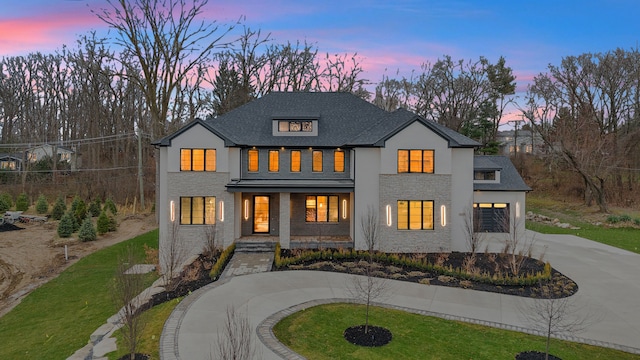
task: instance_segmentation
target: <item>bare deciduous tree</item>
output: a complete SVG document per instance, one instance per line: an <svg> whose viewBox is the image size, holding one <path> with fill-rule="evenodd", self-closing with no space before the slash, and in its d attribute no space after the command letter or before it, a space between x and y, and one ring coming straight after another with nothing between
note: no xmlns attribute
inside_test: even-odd
<svg viewBox="0 0 640 360"><path fill-rule="evenodd" d="M204 253L207 254L214 255L218 249L218 245L216 241L217 229L215 224L211 224L213 225L208 225L204 227L205 244L204 249Z"/></svg>
<svg viewBox="0 0 640 360"><path fill-rule="evenodd" d="M216 355L215 359L226 360L250 360L256 358L256 353L251 326L249 322L247 314L239 311L232 306L228 306L226 312L226 320L222 331L218 333ZM211 359L214 359L212 350Z"/></svg>
<svg viewBox="0 0 640 360"><path fill-rule="evenodd" d="M167 244L164 245L164 249L160 252L161 254L160 263L163 270L163 275L165 283L169 290L174 290L180 283L178 276L182 270L182 267L187 255L187 250L182 243L179 232L179 221L175 221L171 224L171 228L166 238Z"/></svg>
<svg viewBox="0 0 640 360"><path fill-rule="evenodd" d="M135 359L136 352L145 324L142 318L140 309L143 304L138 296L144 291L145 287L143 274L130 273L129 270L135 265L141 263L136 257L131 247L127 247L125 253L119 257L118 264L114 280L112 293L114 304L120 309L118 313L120 323L123 325L121 329L123 340L128 351L130 359Z"/></svg>
<svg viewBox="0 0 640 360"><path fill-rule="evenodd" d="M507 265L512 274L519 275L520 272L525 261L532 256L533 249L535 244L535 237L527 237L524 228L524 220L521 218L517 218L511 219L508 211L504 211L498 218L497 221L502 223L502 227L510 232L505 237L502 253L506 256Z"/></svg>
<svg viewBox="0 0 640 360"><path fill-rule="evenodd" d="M545 360L549 358L550 344L552 336L557 336L567 334L575 334L583 331L594 322L594 318L593 314L589 313L585 307L577 305L576 301L572 297L558 298L550 298L550 288L540 285L541 296L547 298L539 299L527 299L527 301L518 304L518 309L521 315L528 324L535 330L546 335Z"/></svg>
<svg viewBox="0 0 640 360"><path fill-rule="evenodd" d="M485 233L480 231L479 231L481 219L478 212L473 210L475 209L471 206L466 208L464 212L464 216L462 225L464 234L466 238L466 243L468 251L473 254L478 252L483 245L485 241Z"/></svg>

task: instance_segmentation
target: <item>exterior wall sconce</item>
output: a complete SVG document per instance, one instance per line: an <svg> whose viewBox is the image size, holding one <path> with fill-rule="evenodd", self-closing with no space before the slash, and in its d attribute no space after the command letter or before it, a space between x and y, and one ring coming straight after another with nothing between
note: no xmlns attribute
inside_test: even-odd
<svg viewBox="0 0 640 360"><path fill-rule="evenodd" d="M175 203L172 199L172 201L170 201L170 218L171 222L174 222L175 220Z"/></svg>
<svg viewBox="0 0 640 360"><path fill-rule="evenodd" d="M249 219L249 200L245 199L244 204L244 219L247 220Z"/></svg>
<svg viewBox="0 0 640 360"><path fill-rule="evenodd" d="M345 219L347 218L347 200L345 199L343 199L342 206L342 218Z"/></svg>
<svg viewBox="0 0 640 360"><path fill-rule="evenodd" d="M389 228L392 224L392 214L391 207L390 205L386 205L386 223Z"/></svg>
<svg viewBox="0 0 640 360"><path fill-rule="evenodd" d="M444 227L445 227L447 223L446 216L446 207L445 205L441 205L441 226Z"/></svg>
<svg viewBox="0 0 640 360"><path fill-rule="evenodd" d="M223 201L219 201L219 218L221 222L224 222L224 203Z"/></svg>
<svg viewBox="0 0 640 360"><path fill-rule="evenodd" d="M515 211L516 211L515 215L518 220L520 217L520 203L518 202L516 202Z"/></svg>

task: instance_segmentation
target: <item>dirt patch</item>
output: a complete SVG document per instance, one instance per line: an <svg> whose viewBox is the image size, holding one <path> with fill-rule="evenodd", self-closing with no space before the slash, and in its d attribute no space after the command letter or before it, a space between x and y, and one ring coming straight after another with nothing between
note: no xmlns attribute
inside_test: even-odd
<svg viewBox="0 0 640 360"><path fill-rule="evenodd" d="M4 231L0 233L0 316L5 314L19 303L27 294L56 276L63 270L81 258L98 250L148 232L156 227L154 215L125 215L118 218L119 225L117 231L100 236L93 242L79 242L77 238L61 239L56 234L57 221L50 221L43 224L34 223L18 224L24 230L16 231ZM65 260L65 245L67 245L68 260Z"/></svg>

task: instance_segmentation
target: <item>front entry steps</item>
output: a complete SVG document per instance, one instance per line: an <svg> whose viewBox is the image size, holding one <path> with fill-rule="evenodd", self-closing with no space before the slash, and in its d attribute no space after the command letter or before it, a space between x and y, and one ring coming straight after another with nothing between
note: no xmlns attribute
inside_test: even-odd
<svg viewBox="0 0 640 360"><path fill-rule="evenodd" d="M276 246L276 242L266 241L248 241L244 242L236 242L236 246L235 251L237 253L265 253L274 252Z"/></svg>

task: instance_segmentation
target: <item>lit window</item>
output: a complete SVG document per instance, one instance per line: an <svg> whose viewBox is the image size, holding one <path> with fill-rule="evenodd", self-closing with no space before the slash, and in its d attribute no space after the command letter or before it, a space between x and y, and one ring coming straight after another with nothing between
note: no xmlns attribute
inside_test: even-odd
<svg viewBox="0 0 640 360"><path fill-rule="evenodd" d="M215 197L180 197L180 223L184 225L194 224L192 225L215 224L215 214L216 208Z"/></svg>
<svg viewBox="0 0 640 360"><path fill-rule="evenodd" d="M313 132L313 121L278 121L278 132Z"/></svg>
<svg viewBox="0 0 640 360"><path fill-rule="evenodd" d="M339 218L339 197L336 195L325 196L327 195L315 196L306 196L305 207L306 209L305 218L307 222L338 222Z"/></svg>
<svg viewBox="0 0 640 360"><path fill-rule="evenodd" d="M334 151L334 171L337 172L344 172L345 170L345 155L344 151L339 150L335 150L337 151Z"/></svg>
<svg viewBox="0 0 640 360"><path fill-rule="evenodd" d="M510 224L510 215L509 204L503 203L476 203L474 206L474 231L477 232L502 233L508 233Z"/></svg>
<svg viewBox="0 0 640 360"><path fill-rule="evenodd" d="M313 162L312 167L312 171L315 172L322 172L323 170L323 155L322 151L316 150L314 150L312 154L312 160Z"/></svg>
<svg viewBox="0 0 640 360"><path fill-rule="evenodd" d="M254 149L250 149L252 150L248 150L248 171L253 172L257 172L259 168L258 157L259 159L258 154L259 156L258 150Z"/></svg>
<svg viewBox="0 0 640 360"><path fill-rule="evenodd" d="M279 170L279 151L277 150L270 150L269 153L269 171L272 172L278 172Z"/></svg>
<svg viewBox="0 0 640 360"><path fill-rule="evenodd" d="M399 230L433 230L434 227L433 222L434 217L433 212L433 201L413 200L400 200L397 202L398 210L397 209L398 214L397 225Z"/></svg>
<svg viewBox="0 0 640 360"><path fill-rule="evenodd" d="M301 170L301 151L299 150L292 150L291 153L291 167L290 171L293 172L300 172Z"/></svg>
<svg viewBox="0 0 640 360"><path fill-rule="evenodd" d="M180 161L181 171L216 171L216 149L181 149L181 157Z"/></svg>
<svg viewBox="0 0 640 360"><path fill-rule="evenodd" d="M398 150L398 173L434 173L434 150Z"/></svg>

